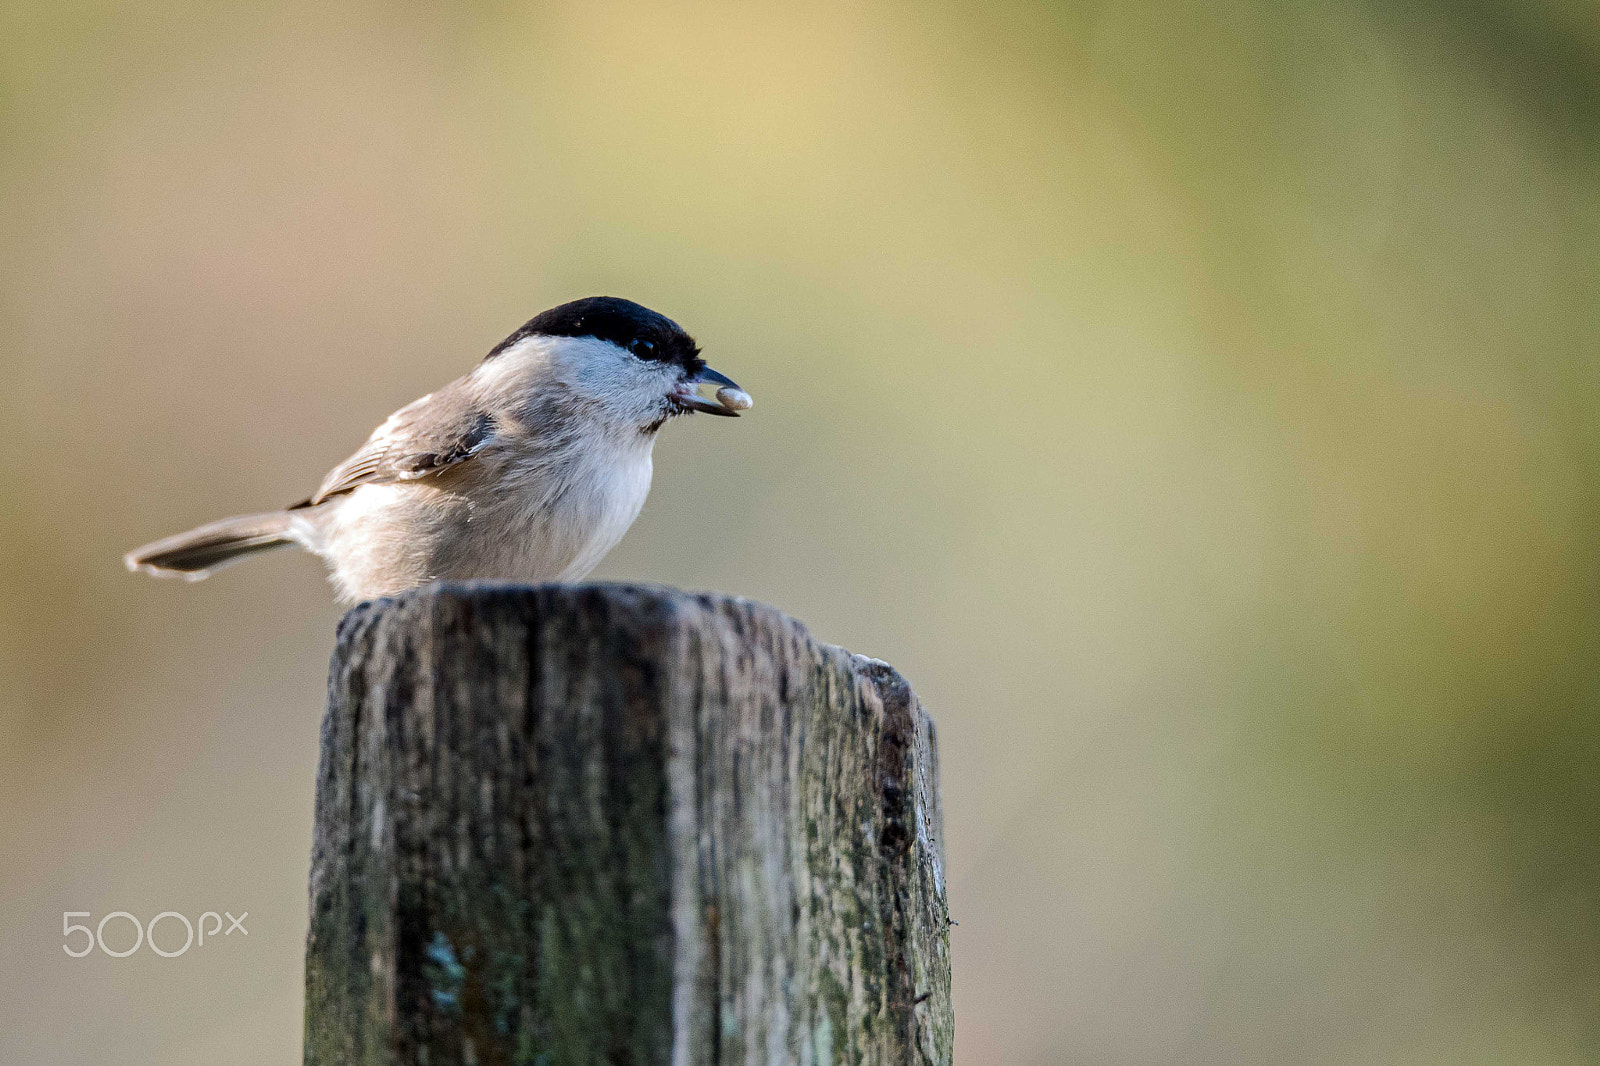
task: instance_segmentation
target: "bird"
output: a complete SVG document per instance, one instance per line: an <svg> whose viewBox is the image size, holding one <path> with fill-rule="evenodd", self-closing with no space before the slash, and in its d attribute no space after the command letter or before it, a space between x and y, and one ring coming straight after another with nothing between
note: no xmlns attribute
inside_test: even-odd
<svg viewBox="0 0 1600 1066"><path fill-rule="evenodd" d="M622 538L642 509L652 480L654 442L665 423L695 412L732 418L752 406L752 398L729 378L708 366L691 336L665 316L624 298L602 296L575 300L542 312L497 344L470 372L392 413L355 453L332 469L312 495L282 510L226 518L137 548L123 557L128 570L195 581L259 553L294 544L322 558L339 601L346 605L392 595L435 581L488 579L535 583L581 581ZM704 386L718 386L713 400L700 395Z"/></svg>

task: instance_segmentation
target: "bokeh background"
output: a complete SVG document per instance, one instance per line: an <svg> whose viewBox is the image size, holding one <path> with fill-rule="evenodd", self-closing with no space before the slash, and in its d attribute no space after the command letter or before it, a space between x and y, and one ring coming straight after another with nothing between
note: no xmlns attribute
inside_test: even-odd
<svg viewBox="0 0 1600 1066"><path fill-rule="evenodd" d="M962 1064L1571 1064L1600 1062L1600 15L1592 0L1247 0L562 4L8 0L0 5L0 671L0 1063L195 1064L298 1061L305 898L317 729L336 613L315 560L285 553L189 587L124 574L122 550L205 520L297 499L392 409L453 377L538 309L585 294L624 294L677 317L758 401L751 418L673 425L658 447L656 486L640 522L596 576L736 591L786 608L826 639L895 662L911 679L941 727ZM249 911L248 930L176 959L63 955L62 911L202 912Z"/></svg>

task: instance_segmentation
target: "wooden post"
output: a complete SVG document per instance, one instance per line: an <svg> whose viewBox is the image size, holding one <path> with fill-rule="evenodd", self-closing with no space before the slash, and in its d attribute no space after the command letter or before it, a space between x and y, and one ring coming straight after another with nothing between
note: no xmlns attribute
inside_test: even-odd
<svg viewBox="0 0 1600 1066"><path fill-rule="evenodd" d="M953 1052L950 968L934 726L891 667L814 641L797 621L753 602L644 586L438 585L355 608L339 626L317 784L306 973L305 1063L326 1066L365 1064L568 1066L572 1064L950 1064Z"/></svg>

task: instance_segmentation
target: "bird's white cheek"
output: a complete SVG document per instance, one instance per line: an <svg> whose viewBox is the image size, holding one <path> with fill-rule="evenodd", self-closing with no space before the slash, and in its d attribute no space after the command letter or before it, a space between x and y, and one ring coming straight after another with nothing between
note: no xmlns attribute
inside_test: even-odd
<svg viewBox="0 0 1600 1066"><path fill-rule="evenodd" d="M659 417L678 375L676 367L642 361L610 345L599 348L580 349L586 357L578 368L576 388L608 415L622 422L642 425Z"/></svg>

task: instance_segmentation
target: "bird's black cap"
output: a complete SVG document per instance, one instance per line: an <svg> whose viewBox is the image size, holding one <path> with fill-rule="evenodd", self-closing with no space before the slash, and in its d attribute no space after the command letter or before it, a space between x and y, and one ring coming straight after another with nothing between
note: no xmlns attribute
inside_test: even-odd
<svg viewBox="0 0 1600 1066"><path fill-rule="evenodd" d="M680 365L694 374L705 365L692 338L673 321L658 313L626 299L602 296L580 299L546 310L525 324L491 350L486 358L492 358L530 336L592 337L612 343L642 359Z"/></svg>

